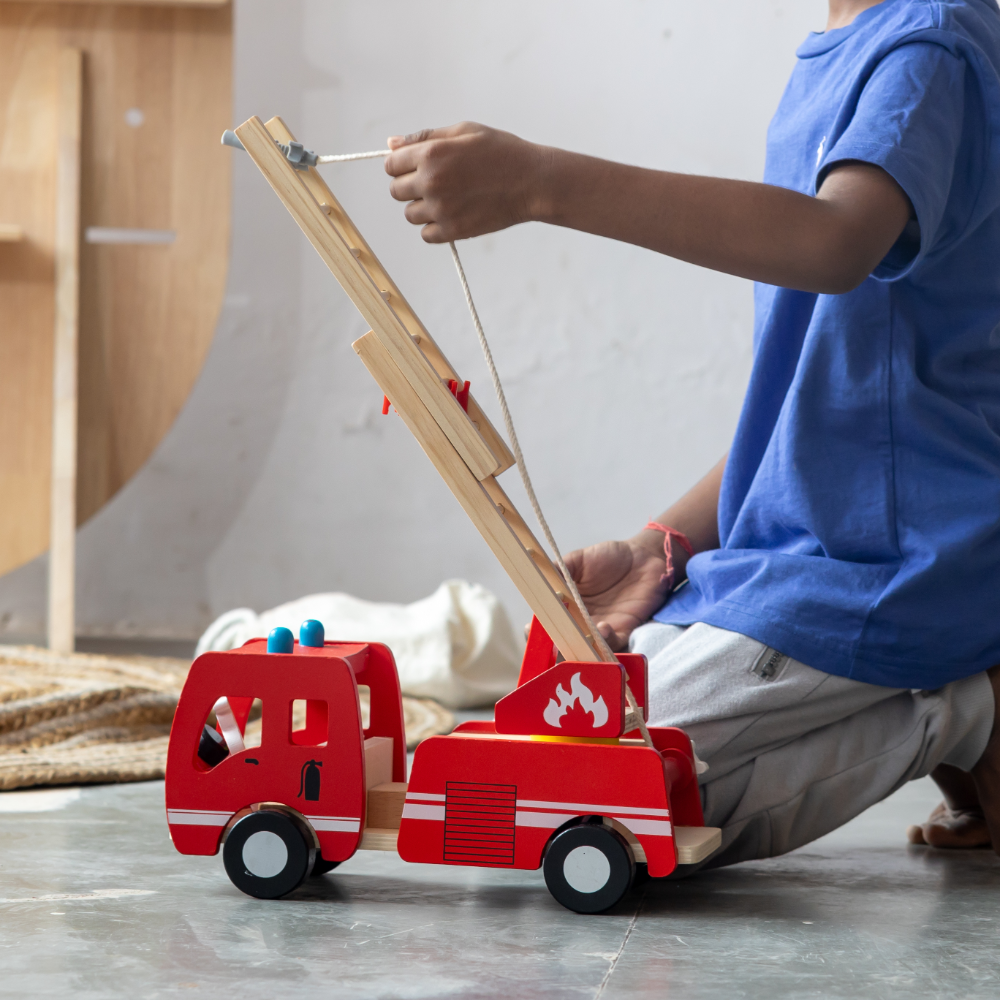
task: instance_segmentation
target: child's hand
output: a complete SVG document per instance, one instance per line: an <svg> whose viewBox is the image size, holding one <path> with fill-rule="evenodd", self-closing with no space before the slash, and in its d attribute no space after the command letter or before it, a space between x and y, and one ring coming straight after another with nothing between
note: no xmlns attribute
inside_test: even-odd
<svg viewBox="0 0 1000 1000"><path fill-rule="evenodd" d="M403 137L389 137L388 144L393 151L385 160L385 170L394 178L389 189L395 199L408 202L404 215L410 223L423 226L422 238L429 243L441 243L500 230L533 218L533 207L546 150L511 134L474 123L463 123L445 128L429 129Z"/></svg>
<svg viewBox="0 0 1000 1000"><path fill-rule="evenodd" d="M614 652L625 649L631 631L649 619L664 603L669 593L662 579L665 567L663 536L649 531L627 541L606 541L569 553L564 560L599 630Z"/></svg>

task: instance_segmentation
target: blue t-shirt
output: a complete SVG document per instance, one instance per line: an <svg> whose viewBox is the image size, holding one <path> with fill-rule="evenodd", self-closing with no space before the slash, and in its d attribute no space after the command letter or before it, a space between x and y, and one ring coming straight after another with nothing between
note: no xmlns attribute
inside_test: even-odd
<svg viewBox="0 0 1000 1000"><path fill-rule="evenodd" d="M1000 663L1000 13L995 0L884 0L847 27L807 38L768 134L765 182L814 195L831 167L845 161L864 161L884 168L908 194L916 216L892 250L859 288L839 296L757 285L753 370L722 484L719 506L720 549L696 555L688 564L689 580L654 617L660 621L686 625L698 621L741 632L825 672L882 685L931 689Z"/></svg>

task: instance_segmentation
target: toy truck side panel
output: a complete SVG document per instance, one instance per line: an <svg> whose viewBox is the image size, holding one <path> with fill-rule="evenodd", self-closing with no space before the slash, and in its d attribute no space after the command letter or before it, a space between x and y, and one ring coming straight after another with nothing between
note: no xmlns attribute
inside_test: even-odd
<svg viewBox="0 0 1000 1000"><path fill-rule="evenodd" d="M369 726L364 732L364 737L389 737L393 739L393 782L406 782L406 741L400 684L397 670L392 653L386 645L379 643L369 643L368 654L363 663L353 663L357 684L368 686L371 693Z"/></svg>
<svg viewBox="0 0 1000 1000"><path fill-rule="evenodd" d="M343 861L355 852L364 825L365 783L360 709L354 672L347 660L328 653L323 657L250 651L234 653L205 653L193 664L179 701L171 731L166 772L166 800L168 823L176 849L185 854L216 854L222 832L235 813L261 802L282 804L303 814L316 832L324 859ZM230 755L211 768L197 756L203 725L218 698L262 699L262 744ZM325 703L328 722L325 733L317 732L313 746L292 742L292 702L299 699Z"/></svg>
<svg viewBox="0 0 1000 1000"><path fill-rule="evenodd" d="M602 815L619 821L634 834L645 852L651 876L668 875L677 865L665 776L660 756L648 747L552 742L461 733L425 740L416 751L396 845L401 858L409 862L537 869L542 861L545 846L555 830L579 816Z"/></svg>
<svg viewBox="0 0 1000 1000"><path fill-rule="evenodd" d="M668 776L670 801L675 825L689 827L704 827L704 818L697 778L694 751L690 738L683 730L676 727L649 727L649 732L654 745L664 759L665 770ZM637 729L635 735L640 735Z"/></svg>

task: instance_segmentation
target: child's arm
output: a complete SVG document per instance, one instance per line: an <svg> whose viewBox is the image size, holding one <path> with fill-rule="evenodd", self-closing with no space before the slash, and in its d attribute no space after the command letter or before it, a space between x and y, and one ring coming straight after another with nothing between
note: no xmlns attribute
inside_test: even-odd
<svg viewBox="0 0 1000 1000"><path fill-rule="evenodd" d="M393 198L407 202L406 219L423 227L422 237L431 244L472 237L528 221L544 221L639 245L704 267L784 287L829 294L848 292L866 279L895 243L913 213L907 196L891 176L877 166L854 162L836 166L827 176L815 198L771 185L649 170L530 143L511 134L470 122L388 140L394 151L386 160Z"/></svg>
<svg viewBox="0 0 1000 1000"><path fill-rule="evenodd" d="M661 532L644 529L628 540L603 542L568 554L565 561L599 629L614 650L623 649L632 630L650 618L664 603L669 593L661 580L665 567L664 536ZM726 461L724 457L705 477L656 520L687 535L695 553L719 547L717 519L719 491ZM675 570L674 585L683 581L689 556L679 544L671 543L671 555Z"/></svg>

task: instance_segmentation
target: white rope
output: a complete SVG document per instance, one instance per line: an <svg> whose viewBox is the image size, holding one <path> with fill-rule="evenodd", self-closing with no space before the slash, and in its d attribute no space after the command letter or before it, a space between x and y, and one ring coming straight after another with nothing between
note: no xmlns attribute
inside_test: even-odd
<svg viewBox="0 0 1000 1000"><path fill-rule="evenodd" d="M347 154L325 155L318 156L317 163L322 164L353 161L373 158L384 157L390 154L392 150L387 149L383 150L371 151Z"/></svg>
<svg viewBox="0 0 1000 1000"><path fill-rule="evenodd" d="M501 410L505 426L520 477L538 523L554 555L556 564L588 628L597 651L606 662L617 663L617 658L596 626L563 557L538 501L526 466L498 372L454 241L450 241L449 245L471 316ZM626 680L626 696L631 718L639 729L645 743L656 749L630 686ZM389 155L391 149L358 153L319 156L317 162L321 164L376 158Z"/></svg>
<svg viewBox="0 0 1000 1000"><path fill-rule="evenodd" d="M595 646L604 660L608 662L617 663L617 658L595 625L576 584L565 562L538 501L526 466L498 372L477 310L473 300L466 275L454 242L450 240L449 245L462 287L501 410L505 426L514 455L519 474L536 518L555 557L555 561L588 628ZM626 695L629 708L644 740L650 747L654 746L641 712L630 687L626 681Z"/></svg>

